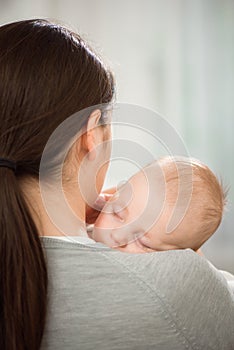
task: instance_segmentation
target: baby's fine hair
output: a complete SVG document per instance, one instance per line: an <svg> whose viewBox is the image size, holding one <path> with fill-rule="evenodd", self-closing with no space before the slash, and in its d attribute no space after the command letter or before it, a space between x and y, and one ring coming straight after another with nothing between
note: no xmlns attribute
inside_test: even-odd
<svg viewBox="0 0 234 350"><path fill-rule="evenodd" d="M227 190L224 189L222 181L218 179L208 167L200 161L192 158L180 157L168 157L170 156L161 158L157 161L163 171L167 188L166 199L168 204L175 206L178 196L178 190L182 192L183 195L189 194L190 198L187 214L198 215L199 219L197 223L197 229L204 234L204 241L202 244L216 231L222 220L224 210L227 200ZM188 190L189 187L192 190Z"/></svg>

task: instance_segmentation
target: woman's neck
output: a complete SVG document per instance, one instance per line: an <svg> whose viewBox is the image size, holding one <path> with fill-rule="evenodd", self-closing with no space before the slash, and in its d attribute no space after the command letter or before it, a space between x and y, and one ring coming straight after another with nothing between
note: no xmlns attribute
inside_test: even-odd
<svg viewBox="0 0 234 350"><path fill-rule="evenodd" d="M64 189L63 193L59 194L57 189L52 191L49 187L43 194L37 181L24 181L21 185L22 190L29 207L30 212L38 230L40 236L88 236L86 232L85 215L85 203L77 187Z"/></svg>

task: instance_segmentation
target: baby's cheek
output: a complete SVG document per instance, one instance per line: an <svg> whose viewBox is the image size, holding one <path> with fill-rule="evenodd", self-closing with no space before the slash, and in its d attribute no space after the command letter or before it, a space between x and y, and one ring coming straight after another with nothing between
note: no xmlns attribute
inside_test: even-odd
<svg viewBox="0 0 234 350"><path fill-rule="evenodd" d="M113 226L113 219L111 218L111 214L100 213L100 214L96 221L94 225L93 234L93 239L98 242L101 242L108 245L109 246L112 244L111 235L112 230Z"/></svg>
<svg viewBox="0 0 234 350"><path fill-rule="evenodd" d="M112 228L114 223L113 224L114 219L113 221L112 216L113 215L104 213L101 212L96 221L94 226L97 228L109 229Z"/></svg>

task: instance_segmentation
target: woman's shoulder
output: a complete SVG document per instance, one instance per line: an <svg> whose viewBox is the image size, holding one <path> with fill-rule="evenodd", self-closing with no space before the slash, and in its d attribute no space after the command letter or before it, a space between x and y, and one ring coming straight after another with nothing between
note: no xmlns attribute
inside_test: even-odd
<svg viewBox="0 0 234 350"><path fill-rule="evenodd" d="M78 240L72 239L62 240L55 238L42 238L42 242L47 258L51 260L62 260L64 267L68 263L72 262L73 266L80 265L81 260L86 260L88 266L93 261L98 262L106 268L118 268L119 271L127 271L137 278L149 280L155 284L159 281L161 285L165 282L168 286L169 282L179 285L180 279L184 284L186 280L197 279L201 280L200 276L203 275L202 280L207 282L213 279L217 279L223 282L222 274L217 271L206 259L200 256L190 249L180 250L172 250L160 252L132 254L121 252L115 249L111 249L103 244L95 242L91 240L82 242L80 238Z"/></svg>
<svg viewBox="0 0 234 350"><path fill-rule="evenodd" d="M170 298L171 302L179 304L181 300L181 296L189 292L189 298L195 298L194 293L197 295L205 290L213 289L215 295L221 294L229 298L229 291L226 280L221 273L208 261L190 249L180 250L173 250L141 254L136 254L124 253L110 248L100 243L93 242L81 244L80 239L78 242L74 241L64 241L56 239L42 239L48 261L51 261L52 268L56 267L68 275L79 272L81 266L91 274L101 272L101 276L118 273L118 277L119 281L127 275L129 279L138 283L144 284L145 288L150 288L152 292L158 293L163 290L163 296ZM171 294L171 290L176 291Z"/></svg>
<svg viewBox="0 0 234 350"><path fill-rule="evenodd" d="M113 250L101 244L84 245L76 243L45 239L43 242L48 262L53 294L53 308L52 315L57 315L57 305L60 305L59 315L67 314L69 309L69 315L78 321L83 314L87 316L83 323L92 322L89 316L95 308L95 314L99 321L95 326L100 330L95 333L95 338L98 334L103 335L99 328L101 323L104 329L108 328L110 322L115 323L115 333L120 334L124 328L132 337L120 336L125 345L140 332L143 320L148 326L144 328L150 342L159 346L165 343L165 348L185 349L189 346L193 348L230 349L234 340L234 333L230 328L234 323L234 300L222 276L208 264L206 260L190 250L174 250L163 252L140 254L130 254ZM172 339L162 336L165 332L172 335ZM123 328L117 326L120 319ZM77 331L74 327L74 338ZM108 337L104 341L111 341Z"/></svg>
<svg viewBox="0 0 234 350"><path fill-rule="evenodd" d="M143 271L145 274L145 267L147 266L149 273L157 267L157 272L160 268L160 264L164 264L164 268L171 271L171 267L173 267L173 271L179 269L181 265L185 266L192 263L192 261L198 261L197 256L191 249L181 250L173 250L161 252L146 253L144 254L140 253L136 254L122 252L115 249L112 249L101 243L98 243L90 239L83 239L83 237L79 237L75 238L69 237L61 239L60 237L41 237L41 241L45 252L48 257L52 256L63 259L67 256L75 258L77 254L81 258L85 256L89 261L91 255L93 255L112 264L135 271L139 274Z"/></svg>

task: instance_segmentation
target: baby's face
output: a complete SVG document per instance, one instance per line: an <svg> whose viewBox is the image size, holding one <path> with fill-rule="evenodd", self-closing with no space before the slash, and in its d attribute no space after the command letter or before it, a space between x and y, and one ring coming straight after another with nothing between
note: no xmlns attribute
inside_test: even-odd
<svg viewBox="0 0 234 350"><path fill-rule="evenodd" d="M149 182L150 172L148 179L143 172L139 172L130 179L127 183L123 185L105 206L96 221L94 226L93 235L94 240L103 243L112 248L116 248L122 251L136 253L149 252L172 249L178 249L177 243L171 234L165 234L168 218L171 214L171 211L166 204L165 199L165 182L160 173L156 182L154 169L154 181L150 181L155 184L150 187Z"/></svg>
<svg viewBox="0 0 234 350"><path fill-rule="evenodd" d="M95 223L93 233L93 239L103 243L112 248L125 248L135 241L135 237L137 233L138 229L134 223L136 223L145 205L145 201L147 197L147 190L145 184L144 177L138 173L129 181L120 187L116 193L107 203L98 217Z"/></svg>

